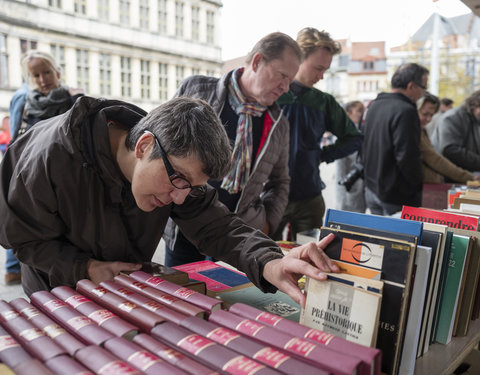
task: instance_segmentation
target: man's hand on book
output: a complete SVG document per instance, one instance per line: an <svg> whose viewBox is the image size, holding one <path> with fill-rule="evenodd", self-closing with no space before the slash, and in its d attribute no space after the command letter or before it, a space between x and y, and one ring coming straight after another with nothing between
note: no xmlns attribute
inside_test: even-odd
<svg viewBox="0 0 480 375"><path fill-rule="evenodd" d="M141 269L142 265L140 264L121 262L116 261L112 262L99 261L94 259L90 259L87 264L87 274L90 280L96 284L106 280L113 280L114 277L120 274L121 271L137 271Z"/></svg>
<svg viewBox="0 0 480 375"><path fill-rule="evenodd" d="M326 280L325 272L338 272L339 270L336 264L325 254L323 250L333 239L335 235L331 234L316 243L312 242L297 247L290 250L286 256L282 258L273 260L267 263L264 268L263 274L264 278L291 297L303 307L305 304L305 297L298 287L297 281L304 275L319 280Z"/></svg>

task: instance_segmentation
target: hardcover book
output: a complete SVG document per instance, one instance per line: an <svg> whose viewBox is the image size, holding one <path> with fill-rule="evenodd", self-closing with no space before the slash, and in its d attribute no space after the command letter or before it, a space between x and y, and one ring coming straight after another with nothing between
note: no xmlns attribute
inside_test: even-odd
<svg viewBox="0 0 480 375"><path fill-rule="evenodd" d="M205 363L229 374L235 374L237 373L265 375L270 374L279 374L281 373L260 363L250 358L240 354L209 339L200 335L196 334L189 330L166 321L165 323L154 328L151 333L153 337L168 343L177 347L182 351L198 358Z"/></svg>
<svg viewBox="0 0 480 375"><path fill-rule="evenodd" d="M24 317L29 320L32 324L40 329L45 333L56 343L65 350L72 356L74 355L76 351L86 346L75 337L42 312L22 298L18 298L11 301L10 304Z"/></svg>
<svg viewBox="0 0 480 375"><path fill-rule="evenodd" d="M210 339L239 353L254 359L264 364L287 374L293 374L298 373L304 375L319 375L323 373L320 369L296 359L281 351L273 347L263 345L236 332L208 321L195 317L187 317L180 325L194 332Z"/></svg>
<svg viewBox="0 0 480 375"><path fill-rule="evenodd" d="M366 368L361 360L346 353L342 353L329 349L325 346L316 344L310 341L298 337L294 337L279 330L262 324L254 320L247 319L223 310L218 310L210 315L209 321L216 323L253 338L264 344L274 346L295 356L310 364L315 365L324 370L330 372L335 375L344 374L367 374Z"/></svg>
<svg viewBox="0 0 480 375"><path fill-rule="evenodd" d="M19 364L28 360L32 358L30 354L21 346L17 339L12 336L0 325L0 361L5 364L12 368L13 368Z"/></svg>
<svg viewBox="0 0 480 375"><path fill-rule="evenodd" d="M398 369L403 341L406 320L411 278L414 262L415 244L405 241L323 227L321 231L321 239L333 232L336 238L323 250L331 259L342 261L381 271L384 287L380 315L380 320L377 341L377 348L381 349L383 353L382 371L388 373L395 373Z"/></svg>
<svg viewBox="0 0 480 375"><path fill-rule="evenodd" d="M132 375L140 375L143 373L131 365L115 356L106 350L100 347L92 345L93 346L88 346L78 351L75 358L85 366L96 374L115 375L113 374Z"/></svg>
<svg viewBox="0 0 480 375"><path fill-rule="evenodd" d="M190 374L195 375L219 375L219 373L211 368L195 360L173 348L155 339L149 335L141 333L134 337L133 342L138 344L149 351L168 362Z"/></svg>
<svg viewBox="0 0 480 375"><path fill-rule="evenodd" d="M449 227L476 231L478 228L479 218L474 216L457 214L443 211L415 207L403 206L401 215L402 219L411 220L419 222L427 222L437 224L445 225Z"/></svg>
<svg viewBox="0 0 480 375"><path fill-rule="evenodd" d="M16 375L28 375L32 374L39 375L53 375L54 373L42 362L36 358L32 358L28 360L19 364L12 369Z"/></svg>
<svg viewBox="0 0 480 375"><path fill-rule="evenodd" d="M257 321L263 324L279 330L293 337L299 337L315 343L326 346L330 349L336 351L350 354L362 360L367 374L379 375L381 366L381 350L360 345L325 332L307 327L303 325L270 313L262 311L243 303L236 303L230 307L229 312L233 313L239 316Z"/></svg>
<svg viewBox="0 0 480 375"><path fill-rule="evenodd" d="M175 367L157 356L146 350L137 344L131 342L123 338L117 337L106 342L104 346L106 350L107 350L119 358L126 359L128 363L144 373L154 375L162 374L181 375L186 373L182 370Z"/></svg>
<svg viewBox="0 0 480 375"><path fill-rule="evenodd" d="M90 298L102 306L115 313L122 318L137 326L144 332L149 332L156 325L161 323L165 320L158 315L135 304L107 290L103 286L98 286L88 279L83 279L78 281L76 287L78 292Z"/></svg>
<svg viewBox="0 0 480 375"><path fill-rule="evenodd" d="M205 310L209 313L221 308L221 303L216 299L205 295L206 292L200 293L196 292L190 288L190 284L183 286L179 286L155 276L150 275L140 271L138 271L131 274L130 277L120 276L115 277L115 281L120 283L128 287L136 282L140 282L166 293L168 293L178 298L193 304ZM206 287L204 282L198 281L194 283L200 283Z"/></svg>
<svg viewBox="0 0 480 375"><path fill-rule="evenodd" d="M31 303L66 329L79 340L86 344L101 345L107 340L114 337L111 333L100 327L96 324L91 319L80 313L64 302L57 298L49 292L45 291L38 291L30 295Z"/></svg>
<svg viewBox="0 0 480 375"><path fill-rule="evenodd" d="M201 261L175 266L174 268L188 273L190 279L192 279L205 282L207 287L207 295L215 296L217 292L233 288L237 288L237 289L253 285L245 275L245 274L234 269L225 267L212 261Z"/></svg>
<svg viewBox="0 0 480 375"><path fill-rule="evenodd" d="M67 286L60 286L51 290L51 293L69 305L82 314L88 317L98 325L116 336L130 339L139 332L139 328L138 327L121 318L109 310L108 310Z"/></svg>
<svg viewBox="0 0 480 375"><path fill-rule="evenodd" d="M142 267L140 271L150 274L150 275L159 277L170 282L174 283L178 285L183 285L189 283L190 279L188 273L181 271L171 267L154 262L143 262ZM128 276L132 272L123 272L121 273Z"/></svg>
<svg viewBox="0 0 480 375"><path fill-rule="evenodd" d="M56 374L67 375L94 375L94 373L90 371L83 365L71 357L66 355L62 355L50 359L45 362L45 365Z"/></svg>
<svg viewBox="0 0 480 375"><path fill-rule="evenodd" d="M305 308L301 311L300 323L357 343L362 345L375 346L377 335L383 287L383 282L345 274L327 274L327 280L323 281L307 278L306 289L306 301Z"/></svg>

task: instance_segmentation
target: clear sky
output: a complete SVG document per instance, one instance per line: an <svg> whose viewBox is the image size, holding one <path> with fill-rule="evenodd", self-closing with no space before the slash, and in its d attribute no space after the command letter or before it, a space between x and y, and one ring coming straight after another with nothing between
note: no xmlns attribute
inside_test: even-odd
<svg viewBox="0 0 480 375"><path fill-rule="evenodd" d="M472 12L461 0L440 0L436 2L429 0L223 0L223 6L221 10L221 35L222 59L226 60L246 55L256 42L262 37L270 32L281 31L295 38L297 33L301 28L309 26L329 32L334 39L350 38L352 42L371 41L386 41L389 48L405 43L412 34L436 11L443 16L451 17Z"/></svg>

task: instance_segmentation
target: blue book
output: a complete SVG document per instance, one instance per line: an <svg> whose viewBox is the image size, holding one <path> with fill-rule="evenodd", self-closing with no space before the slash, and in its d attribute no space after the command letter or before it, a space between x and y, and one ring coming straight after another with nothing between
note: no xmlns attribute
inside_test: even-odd
<svg viewBox="0 0 480 375"><path fill-rule="evenodd" d="M325 226L329 227L329 222L333 222L342 223L376 229L385 231L398 232L415 236L418 238L417 243L421 243L421 237L423 226L423 222L419 222L386 216L382 216L345 211L332 209L328 209L325 218Z"/></svg>

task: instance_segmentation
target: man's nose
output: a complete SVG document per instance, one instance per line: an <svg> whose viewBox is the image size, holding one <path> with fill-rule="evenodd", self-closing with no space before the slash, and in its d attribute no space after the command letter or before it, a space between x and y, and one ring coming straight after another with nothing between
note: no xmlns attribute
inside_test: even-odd
<svg viewBox="0 0 480 375"><path fill-rule="evenodd" d="M179 189L175 188L171 191L170 195L172 199L173 202L178 205L183 204L190 191L190 189Z"/></svg>

